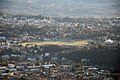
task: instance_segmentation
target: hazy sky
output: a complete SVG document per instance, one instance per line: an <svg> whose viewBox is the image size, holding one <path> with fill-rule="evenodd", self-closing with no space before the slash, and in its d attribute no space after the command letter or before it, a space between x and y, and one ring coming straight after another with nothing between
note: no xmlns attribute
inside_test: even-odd
<svg viewBox="0 0 120 80"><path fill-rule="evenodd" d="M107 16L105 17L114 16L120 16L120 0L0 0L0 9L8 12L14 14L38 14L50 16L63 16L61 17L68 16Z"/></svg>

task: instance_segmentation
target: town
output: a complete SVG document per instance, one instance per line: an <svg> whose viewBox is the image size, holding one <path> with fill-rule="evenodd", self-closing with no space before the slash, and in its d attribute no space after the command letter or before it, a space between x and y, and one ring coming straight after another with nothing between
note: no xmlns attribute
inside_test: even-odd
<svg viewBox="0 0 120 80"><path fill-rule="evenodd" d="M32 16L34 15L15 15L1 14L0 21L0 80L119 80L120 78L120 62L119 58L120 56L119 52L120 48L120 18L118 17L107 18L81 17L76 18L68 17L63 18L57 17L49 17L38 15ZM38 43L43 43L46 42L51 42L51 44L46 44L38 45ZM85 41L87 42L85 44L79 43L78 42ZM57 45L53 43L57 41L57 44L61 44L62 45ZM30 43L35 43L31 46ZM22 44L27 43L26 46ZM65 43L64 45L61 43Z"/></svg>

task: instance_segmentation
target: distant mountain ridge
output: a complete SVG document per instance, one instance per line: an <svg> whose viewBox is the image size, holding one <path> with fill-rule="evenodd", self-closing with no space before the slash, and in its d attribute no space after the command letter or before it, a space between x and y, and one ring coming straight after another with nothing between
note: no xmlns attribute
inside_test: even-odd
<svg viewBox="0 0 120 80"><path fill-rule="evenodd" d="M120 16L120 1L118 0L0 0L0 10L6 11L13 14L35 14L39 15L39 14L47 16L57 16L61 17L70 16L85 16L83 17L90 16L103 16L101 17L108 16Z"/></svg>

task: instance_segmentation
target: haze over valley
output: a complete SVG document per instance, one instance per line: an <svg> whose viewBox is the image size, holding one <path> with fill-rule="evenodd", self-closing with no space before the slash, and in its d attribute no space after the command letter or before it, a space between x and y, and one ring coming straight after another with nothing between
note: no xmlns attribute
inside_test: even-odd
<svg viewBox="0 0 120 80"><path fill-rule="evenodd" d="M81 17L104 17L119 16L120 14L120 1L118 0L0 0L0 10L5 11L12 14L25 14L38 15L51 16L64 17L69 16L76 17L80 16Z"/></svg>

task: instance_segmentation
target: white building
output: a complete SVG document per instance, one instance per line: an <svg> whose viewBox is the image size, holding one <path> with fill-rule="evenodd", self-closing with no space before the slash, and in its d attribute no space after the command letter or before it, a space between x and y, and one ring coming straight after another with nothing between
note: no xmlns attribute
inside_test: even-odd
<svg viewBox="0 0 120 80"><path fill-rule="evenodd" d="M105 40L105 43L113 43L113 40L109 39Z"/></svg>

